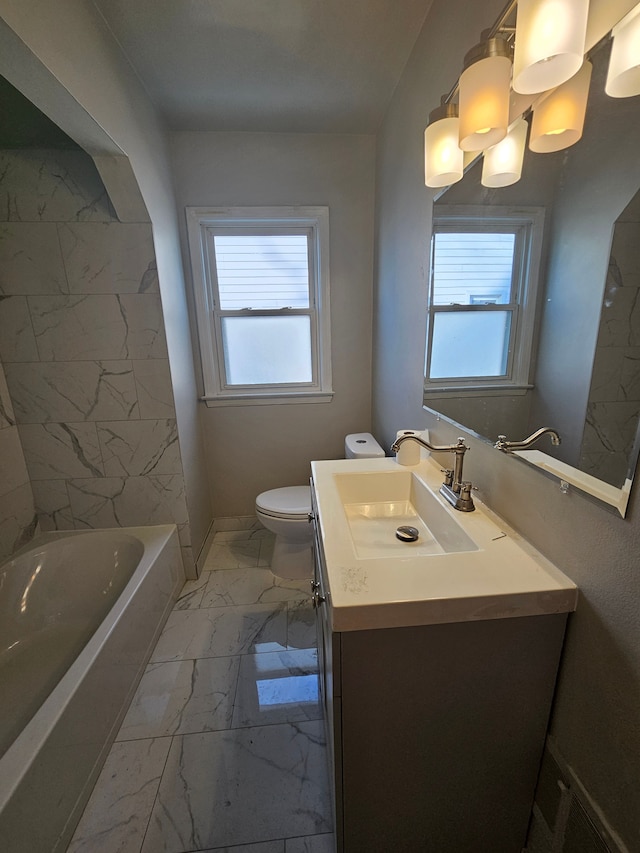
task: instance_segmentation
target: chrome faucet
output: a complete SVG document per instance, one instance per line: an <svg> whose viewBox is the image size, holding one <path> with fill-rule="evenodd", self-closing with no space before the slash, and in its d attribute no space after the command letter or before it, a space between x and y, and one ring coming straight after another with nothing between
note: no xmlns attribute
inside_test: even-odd
<svg viewBox="0 0 640 853"><path fill-rule="evenodd" d="M544 427L539 429L527 438L521 441L508 441L505 435L499 435L494 447L505 452L510 452L516 450L520 450L529 448L541 438L544 434L549 434L552 445L557 446L561 444L561 438L557 431L551 428Z"/></svg>
<svg viewBox="0 0 640 853"><path fill-rule="evenodd" d="M464 455L469 448L461 436L455 445L438 446L432 445L424 439L415 435L406 434L398 437L391 447L391 452L397 453L402 443L409 440L414 441L431 452L450 452L455 454L454 469L443 469L445 479L440 489L440 493L455 509L466 512L472 512L475 508L471 495L472 483L462 481Z"/></svg>

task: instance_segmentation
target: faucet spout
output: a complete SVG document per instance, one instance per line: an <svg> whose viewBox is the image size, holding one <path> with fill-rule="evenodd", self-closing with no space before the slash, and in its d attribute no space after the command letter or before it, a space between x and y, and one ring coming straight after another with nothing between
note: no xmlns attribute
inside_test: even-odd
<svg viewBox="0 0 640 853"><path fill-rule="evenodd" d="M391 447L391 452L397 453L402 443L409 440L414 441L431 452L450 452L455 454L454 471L445 471L445 481L440 488L440 494L457 510L469 512L475 509L471 494L472 484L462 480L464 456L469 447L465 443L463 438L459 437L457 443L453 445L434 445L419 436L406 434L398 437Z"/></svg>
<svg viewBox="0 0 640 853"><path fill-rule="evenodd" d="M561 438L557 431L548 427L544 427L539 429L527 438L521 441L508 441L506 435L499 435L494 447L505 452L510 452L529 448L541 438L544 434L549 434L552 445L557 446L561 444Z"/></svg>

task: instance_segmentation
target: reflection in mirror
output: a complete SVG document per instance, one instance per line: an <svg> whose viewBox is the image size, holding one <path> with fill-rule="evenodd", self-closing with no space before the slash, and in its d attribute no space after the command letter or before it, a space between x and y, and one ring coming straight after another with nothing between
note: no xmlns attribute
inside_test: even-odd
<svg viewBox="0 0 640 853"><path fill-rule="evenodd" d="M593 74L583 138L571 148L552 154L536 154L527 150L521 181L511 186L493 190L480 185L481 159L470 168L463 180L443 193L434 205L434 221L440 212L481 205L489 217L496 206L513 209L539 207L546 211L540 263L539 301L535 312L533 350L528 379L520 388L468 389L426 387L424 405L494 443L499 433L517 441L544 424L555 428L563 438L560 447L544 446L528 459L547 471L554 470L553 457L560 462L555 473L573 484L593 483L585 489L624 511L637 458L637 438L640 409L640 197L640 96L616 100L603 94L611 42L606 41L592 52Z"/></svg>

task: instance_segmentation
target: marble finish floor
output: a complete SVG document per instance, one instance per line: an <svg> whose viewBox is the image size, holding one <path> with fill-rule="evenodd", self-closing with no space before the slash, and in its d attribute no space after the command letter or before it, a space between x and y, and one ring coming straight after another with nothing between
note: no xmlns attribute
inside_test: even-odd
<svg viewBox="0 0 640 853"><path fill-rule="evenodd" d="M316 635L308 581L282 581L268 570L272 540L266 530L217 532L199 580L187 582L157 644L67 853L186 853L330 853L334 850L325 739L318 690Z"/></svg>

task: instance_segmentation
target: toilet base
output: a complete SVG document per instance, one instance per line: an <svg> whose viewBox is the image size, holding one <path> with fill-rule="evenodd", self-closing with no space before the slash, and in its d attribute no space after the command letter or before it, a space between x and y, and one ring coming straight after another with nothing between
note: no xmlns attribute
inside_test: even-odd
<svg viewBox="0 0 640 853"><path fill-rule="evenodd" d="M303 542L288 540L281 536L276 535L271 565L271 572L278 577L289 579L311 579L313 575L313 567L311 541L303 541Z"/></svg>

